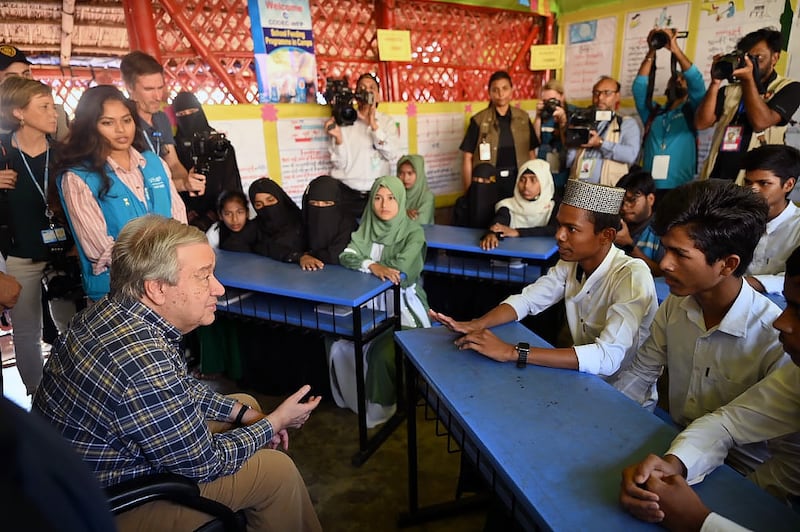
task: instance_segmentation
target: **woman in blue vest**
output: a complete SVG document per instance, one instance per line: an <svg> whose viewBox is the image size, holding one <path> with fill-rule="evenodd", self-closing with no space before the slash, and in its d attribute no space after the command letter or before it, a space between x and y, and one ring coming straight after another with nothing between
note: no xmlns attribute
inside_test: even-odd
<svg viewBox="0 0 800 532"><path fill-rule="evenodd" d="M57 186L67 219L74 234L80 259L84 288L89 299L95 302L109 292L109 269L113 244L122 227L132 219L151 213L173 218L186 223L185 208L172 182L168 166L143 144L139 121L135 105L113 86L103 85L88 89L78 102L74 119L57 165Z"/></svg>

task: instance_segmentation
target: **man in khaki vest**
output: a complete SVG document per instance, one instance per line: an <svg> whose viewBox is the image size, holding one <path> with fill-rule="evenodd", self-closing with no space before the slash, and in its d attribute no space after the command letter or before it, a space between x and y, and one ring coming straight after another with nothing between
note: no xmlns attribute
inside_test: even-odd
<svg viewBox="0 0 800 532"><path fill-rule="evenodd" d="M637 161L641 145L641 130L637 120L627 117L623 117L617 114L620 98L620 83L609 76L603 76L595 84L592 91L593 110L596 124L595 128L590 130L588 142L577 147L571 147L567 153L567 165L571 167L570 178L611 186L615 185L622 176L628 173L629 166Z"/></svg>
<svg viewBox="0 0 800 532"><path fill-rule="evenodd" d="M741 183L745 173L741 166L742 155L756 147L771 144L784 144L786 127L800 104L800 83L788 79L778 75L774 68L779 59L782 46L780 31L770 28L763 28L745 35L737 44L736 50L744 55L741 59L742 65L736 64L730 76L734 81L723 87L722 80L714 77L725 77L720 68L729 57L717 57L712 67L712 78L705 96L696 112L695 123L698 130L716 125L709 154L699 178L718 178L734 180Z"/></svg>

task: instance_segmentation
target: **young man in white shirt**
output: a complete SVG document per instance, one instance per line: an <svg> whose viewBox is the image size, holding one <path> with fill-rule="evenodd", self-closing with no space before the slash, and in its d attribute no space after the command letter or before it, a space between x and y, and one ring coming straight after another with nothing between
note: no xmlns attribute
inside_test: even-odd
<svg viewBox="0 0 800 532"><path fill-rule="evenodd" d="M654 408L658 397L654 385L665 369L669 371L668 405L670 416L681 427L726 404L779 367L789 363L772 325L781 310L742 279L766 224L767 207L759 194L728 181L709 180L681 186L665 196L656 214L654 228L661 237L666 253L660 264L671 293L659 308L650 330L650 335L633 359L630 367L618 374L611 384L646 408ZM752 479L762 487L783 493L795 489L797 481L785 477L776 465L787 459L781 451L772 459L766 449L751 449L759 461L775 462L757 468ZM792 442L780 442L777 448L792 447ZM742 466L747 471L754 466Z"/></svg>
<svg viewBox="0 0 800 532"><path fill-rule="evenodd" d="M695 421L675 439L663 458L650 454L643 462L624 469L620 497L621 505L636 517L649 522L661 522L668 528L676 530L743 530L738 526L711 512L690 489L683 477L688 478L691 484L701 481L705 475L720 465L731 446L767 440L800 431L800 331L800 249L794 251L787 261L784 291L788 306L774 323L774 327L780 331L780 342L793 362L774 372L727 405Z"/></svg>
<svg viewBox="0 0 800 532"><path fill-rule="evenodd" d="M646 336L657 307L654 283L647 265L642 261L626 256L624 252L613 245L620 222L620 206L626 190L569 179L557 217L559 227L556 236L561 260L544 276L524 289L521 294L513 295L483 316L468 322L458 322L449 317L431 310L430 316L452 330L464 334L455 343L462 349L472 349L497 361L516 361L518 368L528 363L559 368L572 369L607 377L614 374L630 360ZM525 343L509 344L496 337L489 328L539 313L564 298L573 346L563 348L532 348Z"/></svg>
<svg viewBox="0 0 800 532"><path fill-rule="evenodd" d="M747 270L745 279L758 291L764 293L780 293L783 287L783 271L786 260L800 242L800 209L788 199L800 174L800 151L788 145L763 145L748 152L743 156L742 167L745 171L744 186L749 187L766 199L769 207L766 230L755 249L753 260Z"/></svg>

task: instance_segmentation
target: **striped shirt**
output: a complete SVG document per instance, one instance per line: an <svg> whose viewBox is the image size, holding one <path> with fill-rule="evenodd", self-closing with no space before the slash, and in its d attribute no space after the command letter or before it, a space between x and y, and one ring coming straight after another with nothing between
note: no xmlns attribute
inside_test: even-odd
<svg viewBox="0 0 800 532"><path fill-rule="evenodd" d="M181 332L140 301L111 299L107 296L76 316L67 331L58 338L44 371L44 376L34 398L34 408L60 431L94 472L103 486L109 486L129 479L159 472L173 472L203 483L236 472L247 459L269 442L273 434L272 425L265 418L249 426L213 434L208 429L207 420L225 421L230 420L236 401L215 392L189 375L180 347Z"/></svg>
<svg viewBox="0 0 800 532"><path fill-rule="evenodd" d="M653 230L649 222L638 235L631 235L636 247L638 247L642 253L650 259L656 262L660 262L664 255L664 249L659 238Z"/></svg>
<svg viewBox="0 0 800 532"><path fill-rule="evenodd" d="M114 238L108 234L106 221L100 206L85 181L72 172L66 171L62 179L63 200L72 220L77 239L88 259L92 262L93 274L100 275L110 266ZM125 186L127 186L140 201L145 202L144 179L140 167L146 164L144 157L134 148L129 148L132 169L126 170L110 157L107 158L107 164ZM165 175L170 187L171 207L172 218L187 224L186 209L173 182L167 165L162 161Z"/></svg>

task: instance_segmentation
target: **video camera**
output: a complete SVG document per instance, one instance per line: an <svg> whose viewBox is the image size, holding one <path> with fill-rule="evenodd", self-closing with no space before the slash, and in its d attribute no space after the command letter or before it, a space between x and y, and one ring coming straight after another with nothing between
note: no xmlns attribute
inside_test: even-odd
<svg viewBox="0 0 800 532"><path fill-rule="evenodd" d="M573 109L568 118L567 129L565 133L565 146L573 148L588 143L590 136L590 131L597 129L596 111L594 107L589 107L585 108L579 108Z"/></svg>
<svg viewBox="0 0 800 532"><path fill-rule="evenodd" d="M193 134L191 141L187 141L183 143L186 148L189 148L194 168L197 173L207 176L211 173L210 162L220 162L225 160L231 148L231 144L224 133L213 131L201 131Z"/></svg>
<svg viewBox="0 0 800 532"><path fill-rule="evenodd" d="M357 111L353 106L354 102L369 104L370 105L374 103L374 95L371 91L362 90L354 92L349 88L345 79L326 78L326 89L324 95L326 100L332 109L332 115L337 125L341 127L353 125L358 117Z"/></svg>
<svg viewBox="0 0 800 532"><path fill-rule="evenodd" d="M542 120L546 120L552 117L557 108L561 107L561 102L556 98L549 98L543 102L543 108L541 112L541 116Z"/></svg>
<svg viewBox="0 0 800 532"><path fill-rule="evenodd" d="M736 81L733 75L734 71L745 66L745 53L739 49L718 58L712 65L711 70L711 78L719 80L727 80L732 83ZM756 80L760 79L758 72L758 61L752 57L750 57L754 70L753 75Z"/></svg>

